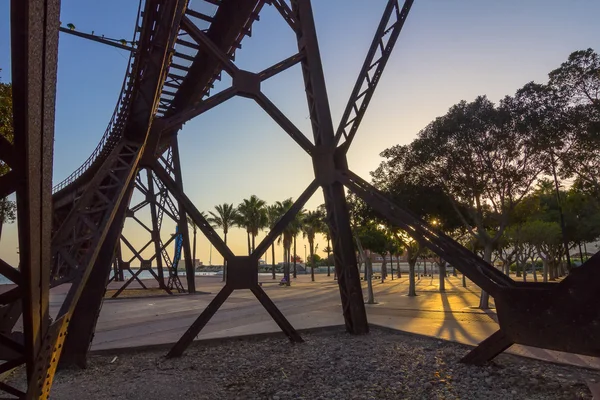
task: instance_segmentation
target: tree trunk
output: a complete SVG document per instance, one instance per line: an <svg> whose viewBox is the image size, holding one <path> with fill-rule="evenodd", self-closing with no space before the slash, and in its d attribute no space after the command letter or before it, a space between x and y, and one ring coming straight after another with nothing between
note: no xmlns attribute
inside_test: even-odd
<svg viewBox="0 0 600 400"><path fill-rule="evenodd" d="M373 304L375 303L374 299L374 295L372 287L371 276L373 274L369 274L370 259L366 257L364 250L360 241L358 237L355 237L355 239L357 246L360 258L364 261L365 265L365 281L367 281L367 294L368 298L367 303L369 304Z"/></svg>
<svg viewBox="0 0 600 400"><path fill-rule="evenodd" d="M489 309L489 294L486 292L482 290L481 292L480 299L479 308L482 309ZM493 248L492 243L486 243L484 250L484 261L486 261L491 264L491 259Z"/></svg>
<svg viewBox="0 0 600 400"><path fill-rule="evenodd" d="M327 241L327 250L328 248L327 255L327 276L330 277L330 261L329 263L330 257L330 253L329 249L331 249L330 244L330 239L328 236Z"/></svg>
<svg viewBox="0 0 600 400"><path fill-rule="evenodd" d="M409 289L408 296L416 296L416 289L415 272L416 274L415 268L416 260L411 260L409 256Z"/></svg>
<svg viewBox="0 0 600 400"><path fill-rule="evenodd" d="M446 263L444 260L440 260L439 269L439 291L441 292L445 292L445 288L446 268Z"/></svg>
<svg viewBox="0 0 600 400"><path fill-rule="evenodd" d="M455 277L459 276L457 274L456 268L453 266L452 267L452 275Z"/></svg>
<svg viewBox="0 0 600 400"><path fill-rule="evenodd" d="M400 257L398 256L396 256L397 264L397 277L400 278L402 277L400 263Z"/></svg>
<svg viewBox="0 0 600 400"><path fill-rule="evenodd" d="M227 273L227 262L225 256L224 259L223 264L223 268L222 281L224 282L226 281ZM227 233L224 233L224 244L227 245Z"/></svg>
<svg viewBox="0 0 600 400"><path fill-rule="evenodd" d="M423 276L427 276L427 261L425 257L423 259Z"/></svg>
<svg viewBox="0 0 600 400"><path fill-rule="evenodd" d="M251 245L250 232L247 232L248 255L251 255Z"/></svg>
<svg viewBox="0 0 600 400"><path fill-rule="evenodd" d="M384 283L387 275L387 261L386 256L384 253L381 269L381 282Z"/></svg>
<svg viewBox="0 0 600 400"><path fill-rule="evenodd" d="M548 261L546 258L542 258L543 266L543 281L544 283L548 282Z"/></svg>
<svg viewBox="0 0 600 400"><path fill-rule="evenodd" d="M272 247L272 279L275 280L276 278L275 260L275 249L274 247L275 243L273 243L271 247Z"/></svg>
<svg viewBox="0 0 600 400"><path fill-rule="evenodd" d="M314 274L315 263L314 250L314 241L310 241L309 243L311 262L311 281L313 282L315 281Z"/></svg>
<svg viewBox="0 0 600 400"><path fill-rule="evenodd" d="M296 249L296 236L294 236L293 239L293 247L294 251L293 262L293 277L296 278L297 278L297 267L296 254L297 256Z"/></svg>
<svg viewBox="0 0 600 400"><path fill-rule="evenodd" d="M462 277L462 285L465 289L467 286L466 282L466 278L463 272Z"/></svg>
<svg viewBox="0 0 600 400"><path fill-rule="evenodd" d="M291 251L290 246L288 243L286 250L286 257L284 261L284 277L286 282L286 286L290 286L291 285L290 278L290 271L291 257L290 253Z"/></svg>
<svg viewBox="0 0 600 400"><path fill-rule="evenodd" d="M374 295L372 284L372 279L373 271L372 264L370 259L366 259L366 268L368 271L368 277L367 281L368 291L368 298L367 303L370 304L375 304Z"/></svg>
<svg viewBox="0 0 600 400"><path fill-rule="evenodd" d="M193 254L192 258L193 258L192 264L194 265L194 271L196 267L195 263L196 257L196 244L197 230L195 227L193 230Z"/></svg>
<svg viewBox="0 0 600 400"><path fill-rule="evenodd" d="M391 271L390 276L391 276L391 280L394 280L394 266L393 259L393 255L390 251L390 267Z"/></svg>
<svg viewBox="0 0 600 400"><path fill-rule="evenodd" d="M252 252L254 252L255 248L255 236L256 236L253 232L252 235Z"/></svg>

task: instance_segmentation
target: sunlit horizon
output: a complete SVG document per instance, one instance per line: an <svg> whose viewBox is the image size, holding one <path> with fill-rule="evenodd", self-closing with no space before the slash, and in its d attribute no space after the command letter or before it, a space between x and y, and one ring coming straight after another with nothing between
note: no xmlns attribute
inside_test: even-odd
<svg viewBox="0 0 600 400"><path fill-rule="evenodd" d="M366 179L381 161L379 153L390 146L409 143L423 127L461 100L472 100L483 93L494 102L513 93L528 81L545 82L550 71L558 67L574 51L589 48L600 49L599 3L573 2L567 6L561 1L449 2L431 0L415 2L348 156L350 169ZM313 179L311 159L251 99L235 98L187 123L179 134L185 192L200 211L213 211L216 204L231 203L236 206L245 198L256 195L270 204L292 197L294 201ZM58 183L81 165L95 147L113 111L127 62L127 52L66 35L60 34L54 161L54 183ZM313 7L334 123L336 128L385 5L384 0L354 1L333 0L313 3ZM252 37L246 38L236 56L236 65L256 72L298 52L294 35L273 7L265 6L260 20L254 24ZM62 25L73 22L82 32L97 31L112 37L131 38L137 4L111 1L96 4L62 0ZM311 141L312 135L300 70L297 66L263 83L265 93ZM0 24L0 64L2 81L10 81L10 59L8 2L3 2L0 8L5 23ZM7 262L17 265L16 223L4 226L0 253ZM246 231L235 227L228 235L228 243L235 254L247 254ZM144 245L143 232L128 221L123 233L136 247ZM198 231L197 258L208 265L210 248L208 241ZM304 207L311 211L324 202L319 189ZM296 254L305 259L304 246L309 244L299 235ZM169 221L161 233L164 239L175 232L175 224ZM318 234L319 256L324 257L325 240ZM212 264L222 264L222 257L212 248ZM283 247L276 247L276 262L282 261ZM225 77L214 91L227 87L230 81ZM256 239L258 244L267 233L262 231ZM271 262L270 248L266 255Z"/></svg>

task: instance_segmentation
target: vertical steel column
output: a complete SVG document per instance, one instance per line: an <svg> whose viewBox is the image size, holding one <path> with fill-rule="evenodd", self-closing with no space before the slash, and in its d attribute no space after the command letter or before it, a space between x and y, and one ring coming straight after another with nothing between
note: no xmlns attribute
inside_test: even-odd
<svg viewBox="0 0 600 400"><path fill-rule="evenodd" d="M146 168L148 186L147 199L149 203L152 222L152 239L154 243L156 258L156 264L159 281L159 287L164 290L165 288L162 259L162 253L160 233L160 228L158 224L156 206L156 195L154 189L153 172L148 168Z"/></svg>
<svg viewBox="0 0 600 400"><path fill-rule="evenodd" d="M191 294L196 292L195 281L195 269L194 262L191 258L191 254L187 216L185 209L181 202L178 200L179 219L178 224L178 231L182 234L183 249L185 260L186 275L188 291ZM179 152L177 135L174 135L171 142L172 156L174 179L179 189L183 192L183 184Z"/></svg>
<svg viewBox="0 0 600 400"><path fill-rule="evenodd" d="M57 59L60 0L11 0L11 31L13 94L14 147L16 155L16 164L13 172L17 173L16 193L17 201L19 245L19 268L23 278L21 282L25 354L28 380L32 380L37 364L42 342L49 326L48 304L49 296L49 276L51 265L52 197L52 173Z"/></svg>
<svg viewBox="0 0 600 400"><path fill-rule="evenodd" d="M115 255L115 251L120 244L120 237L124 224L127 210L134 188L135 179L132 179L128 191L123 198L114 219L103 243L101 249L75 308L68 329L68 333L60 360L60 368L75 366L81 368L86 367L88 353L95 333L95 329L100 312Z"/></svg>
<svg viewBox="0 0 600 400"><path fill-rule="evenodd" d="M310 0L294 0L291 4L298 23L297 38L299 51L304 53L305 57L301 62L316 149L312 156L315 175L323 190L333 244L333 249L344 316L347 331L356 334L363 334L369 331L354 247L348 212L343 185L335 180L336 170L347 170L345 154L335 155L335 133L331 116Z"/></svg>

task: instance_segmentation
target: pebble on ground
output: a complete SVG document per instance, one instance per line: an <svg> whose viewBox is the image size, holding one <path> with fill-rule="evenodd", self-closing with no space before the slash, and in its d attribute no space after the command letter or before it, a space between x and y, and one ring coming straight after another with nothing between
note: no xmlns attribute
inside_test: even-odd
<svg viewBox="0 0 600 400"><path fill-rule="evenodd" d="M180 359L164 359L165 350L158 350L96 355L91 356L86 370L57 372L50 398L62 400L128 399L135 400L174 399L265 399L273 400L296 399L533 399L592 399L586 382L599 382L599 371L549 363L503 354L484 367L461 364L459 360L471 349L467 346L440 340L374 328L368 336L354 336L337 329L303 334L305 344L290 344L285 337L231 339L218 342L195 342ZM10 378L20 380L22 371Z"/></svg>

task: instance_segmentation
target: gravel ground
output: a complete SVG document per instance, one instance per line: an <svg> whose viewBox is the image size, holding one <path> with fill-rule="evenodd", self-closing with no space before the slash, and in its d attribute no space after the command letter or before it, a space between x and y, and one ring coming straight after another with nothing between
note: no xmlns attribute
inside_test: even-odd
<svg viewBox="0 0 600 400"><path fill-rule="evenodd" d="M429 338L375 329L367 336L350 336L340 330L303 334L304 344L290 345L287 339L279 337L231 340L214 343L194 343L181 359L164 359L165 350L121 354L114 361L115 355L97 355L91 357L88 369L83 371L60 371L56 376L51 398L63 400L126 399L152 400L157 399L367 399L592 399L585 382L600 380L600 372L573 367L551 364L509 355L502 355L485 367L468 366L457 362L470 349L466 346Z"/></svg>

